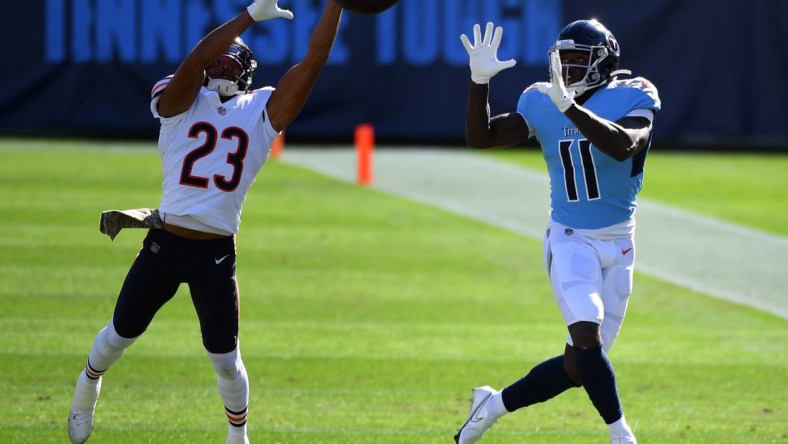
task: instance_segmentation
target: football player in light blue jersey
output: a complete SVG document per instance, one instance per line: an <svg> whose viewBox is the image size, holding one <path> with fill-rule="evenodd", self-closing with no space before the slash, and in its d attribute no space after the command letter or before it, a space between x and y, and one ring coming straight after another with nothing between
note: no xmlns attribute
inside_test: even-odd
<svg viewBox="0 0 788 444"><path fill-rule="evenodd" d="M620 48L612 33L596 20L580 20L569 24L562 30L549 51L551 81L532 84L520 96L516 112L490 116L488 99L490 79L499 72L514 65L515 60L499 61L496 54L504 31L488 22L483 36L479 24L475 25L473 44L464 34L460 38L470 57L471 82L466 117L466 140L472 148L486 148L517 145L534 136L539 141L550 177L551 191L550 219L544 242L545 263L557 303L569 331L563 353L534 366L527 375L500 391L487 386L474 388L469 415L455 437L458 444L475 443L504 414L551 399L570 388L582 386L609 429L612 443L637 443L636 438L626 420L617 389L615 373L607 355L622 325L632 288L635 248L634 242L636 197L641 188L646 155L651 142L653 119L661 104L655 87L645 78L617 79L630 71L619 70Z"/></svg>

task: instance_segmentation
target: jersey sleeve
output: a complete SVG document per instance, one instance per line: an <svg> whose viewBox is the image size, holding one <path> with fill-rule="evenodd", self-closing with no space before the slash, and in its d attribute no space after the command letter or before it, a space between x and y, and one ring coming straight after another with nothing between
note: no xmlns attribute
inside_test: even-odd
<svg viewBox="0 0 788 444"><path fill-rule="evenodd" d="M646 109L651 110L656 114L661 108L661 103L657 89L653 84L643 77L638 77L622 81L622 85L631 89L632 93L631 99L632 101L632 109Z"/></svg>
<svg viewBox="0 0 788 444"><path fill-rule="evenodd" d="M538 92L537 88L540 84L544 84L544 82L538 82L531 85L524 90L519 99L517 105L517 111L524 119L529 129L529 139L535 135L534 125L529 120L527 110L531 109L531 104L538 97L534 95L542 95Z"/></svg>
<svg viewBox="0 0 788 444"><path fill-rule="evenodd" d="M158 102L161 95L173 77L173 75L169 75L163 79L159 80L154 86L151 91L150 109L154 118L159 118L161 117L158 112Z"/></svg>

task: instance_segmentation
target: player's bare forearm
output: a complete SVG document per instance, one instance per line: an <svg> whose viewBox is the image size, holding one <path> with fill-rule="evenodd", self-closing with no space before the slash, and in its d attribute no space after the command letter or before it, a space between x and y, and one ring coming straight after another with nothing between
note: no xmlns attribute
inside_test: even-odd
<svg viewBox="0 0 788 444"><path fill-rule="evenodd" d="M305 104L320 74L328 59L337 34L342 13L342 9L333 0L329 0L318 23L314 29L305 55L303 60L288 70L280 80L268 103L267 108L273 128L279 131L284 130L297 116Z"/></svg>
<svg viewBox="0 0 788 444"><path fill-rule="evenodd" d="M336 4L333 0L329 0L324 10L320 20L313 31L308 45L306 54L302 63L309 65L313 65L318 72L322 69L328 59L336 37L342 12L342 8Z"/></svg>
<svg viewBox="0 0 788 444"><path fill-rule="evenodd" d="M583 107L576 104L567 109L565 114L575 125L578 129L593 145L606 154L619 161L626 160L639 152L647 145L651 129L650 121L642 117L634 117L624 118L616 122L609 121L600 117Z"/></svg>
<svg viewBox="0 0 788 444"><path fill-rule="evenodd" d="M482 149L517 145L525 141L529 135L529 129L522 116L518 113L505 113L490 117L490 110L488 98L489 90L488 84L478 84L471 82L466 113L466 142L470 147Z"/></svg>
<svg viewBox="0 0 788 444"><path fill-rule="evenodd" d="M176 71L171 81L163 93L158 105L160 115L168 117L182 113L190 107L204 82L205 76L204 70L208 66L227 49L237 36L241 34L250 26L255 23L246 10L234 18L216 28L203 38L187 56Z"/></svg>
<svg viewBox="0 0 788 444"><path fill-rule="evenodd" d="M203 38L192 51L188 58L193 58L193 62L203 69L209 65L231 45L235 39L255 23L247 11L243 10L240 14L216 28Z"/></svg>
<svg viewBox="0 0 788 444"><path fill-rule="evenodd" d="M489 88L489 84L478 84L471 82L468 95L466 114L465 131L467 145L474 148L488 148L492 146L489 142L491 138L489 125L490 117L490 109L488 100Z"/></svg>

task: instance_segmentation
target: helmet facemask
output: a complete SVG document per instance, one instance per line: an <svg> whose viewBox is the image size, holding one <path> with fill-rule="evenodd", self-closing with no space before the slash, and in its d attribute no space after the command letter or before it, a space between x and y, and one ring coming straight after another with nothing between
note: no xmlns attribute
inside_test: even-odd
<svg viewBox="0 0 788 444"><path fill-rule="evenodd" d="M560 44L563 42L558 42L550 51L561 51L571 51L584 52L588 54L587 58L588 62L586 65L567 63L562 63L562 75L565 86L568 92L575 92L577 96L581 95L588 90L603 85L609 81L610 76L606 74L612 72L606 66L606 60L609 55L608 49L602 46L594 46L570 44ZM580 80L570 84L570 78L569 73L570 69L575 70L579 70L585 73Z"/></svg>
<svg viewBox="0 0 788 444"><path fill-rule="evenodd" d="M209 75L206 80L206 87L217 92L222 96L229 96L243 94L250 88L254 71L256 70L257 64L253 57L251 51L241 39L237 38L235 42L221 55L238 69L233 70L239 74L231 75L230 78L222 78L218 76L214 78ZM228 64L227 60L223 61Z"/></svg>
<svg viewBox="0 0 788 444"><path fill-rule="evenodd" d="M604 85L620 74L631 73L627 70L619 70L620 49L617 41L610 31L597 21L593 20L578 20L567 25L559 34L554 45L550 48L549 52L555 51L559 52L578 51L587 53L588 65L566 64L562 63L565 86L568 92L574 92L579 96L591 89ZM583 70L584 74L581 79L571 84L568 81L570 67L573 70Z"/></svg>

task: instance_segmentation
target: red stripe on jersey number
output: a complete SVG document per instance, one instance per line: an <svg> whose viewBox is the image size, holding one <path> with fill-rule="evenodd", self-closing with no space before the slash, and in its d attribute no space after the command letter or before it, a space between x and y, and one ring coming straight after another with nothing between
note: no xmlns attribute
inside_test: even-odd
<svg viewBox="0 0 788 444"><path fill-rule="evenodd" d="M187 137L196 139L204 138L204 143L186 155L183 161L180 178L180 184L200 188L208 188L210 179L192 174L195 163L212 153L216 149L219 134L217 128L206 122L198 122L191 127ZM243 163L248 150L249 138L246 132L240 128L232 126L221 131L221 139L235 141L238 148L233 152L229 152L226 157L226 163L232 165L234 174L228 179L224 176L217 174L213 175L213 182L218 189L225 192L231 192L238 188L243 170Z"/></svg>

